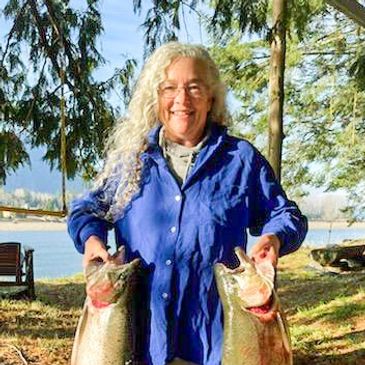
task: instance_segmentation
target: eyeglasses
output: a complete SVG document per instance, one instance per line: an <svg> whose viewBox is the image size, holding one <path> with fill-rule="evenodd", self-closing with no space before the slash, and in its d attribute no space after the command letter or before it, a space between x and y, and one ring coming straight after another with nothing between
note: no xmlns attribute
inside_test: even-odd
<svg viewBox="0 0 365 365"><path fill-rule="evenodd" d="M177 97L181 89L184 89L191 98L200 98L204 97L207 93L207 88L205 84L197 82L193 82L195 83L190 83L186 85L179 87L175 84L171 83L162 83L159 88L159 95L164 98L171 99L173 99Z"/></svg>

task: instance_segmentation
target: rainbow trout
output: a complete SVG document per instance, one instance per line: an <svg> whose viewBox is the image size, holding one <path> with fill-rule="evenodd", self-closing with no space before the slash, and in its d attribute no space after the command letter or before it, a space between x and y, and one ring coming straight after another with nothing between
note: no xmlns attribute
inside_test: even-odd
<svg viewBox="0 0 365 365"><path fill-rule="evenodd" d="M214 269L219 294L223 305L224 321L224 335L222 357L222 365L292 365L292 356L289 333L285 320L281 311L279 300L274 289L274 283L275 271L271 263L255 264L244 252L241 248L236 247L235 252L241 264L236 268L231 270L221 263L216 264ZM267 322L262 321L263 317L269 315L271 310L277 312L273 319Z"/></svg>
<svg viewBox="0 0 365 365"><path fill-rule="evenodd" d="M141 262L137 259L124 265L124 248L115 255L110 263L90 263L85 270L87 296L77 328L72 351L71 365L133 365L137 364L134 359L134 347L135 343L134 332L134 319L133 308L134 290L136 278Z"/></svg>

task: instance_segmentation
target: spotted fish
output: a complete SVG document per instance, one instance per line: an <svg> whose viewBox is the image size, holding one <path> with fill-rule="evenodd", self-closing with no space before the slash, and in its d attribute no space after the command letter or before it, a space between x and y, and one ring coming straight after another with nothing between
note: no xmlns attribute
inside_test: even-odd
<svg viewBox="0 0 365 365"><path fill-rule="evenodd" d="M134 349L135 345L133 302L135 282L141 264L139 258L129 263L124 263L124 251L123 249L114 256L112 262L102 263L93 262L89 264L85 270L87 296L77 328L72 351L71 365L136 365Z"/></svg>
<svg viewBox="0 0 365 365"><path fill-rule="evenodd" d="M289 332L281 308L278 297L274 289L274 283L275 271L271 263L256 264L246 255L242 249L237 247L235 251L240 263L236 269L230 269L220 263L215 265L215 276L220 297L223 306L224 320L224 335L222 355L222 365L293 365ZM268 321L263 321L264 317L269 317L272 313L272 319Z"/></svg>

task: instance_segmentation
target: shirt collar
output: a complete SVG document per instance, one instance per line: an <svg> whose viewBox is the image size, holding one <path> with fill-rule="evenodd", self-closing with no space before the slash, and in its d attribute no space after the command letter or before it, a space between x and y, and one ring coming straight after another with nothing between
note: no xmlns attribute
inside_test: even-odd
<svg viewBox="0 0 365 365"><path fill-rule="evenodd" d="M216 123L212 122L210 122L210 135L208 139L207 144L212 141L216 141L219 136L227 135L226 134L226 129L228 129L224 126L217 125ZM160 130L163 126L160 124L153 128L152 128L147 137L149 147L154 148L159 146L159 136Z"/></svg>
<svg viewBox="0 0 365 365"><path fill-rule="evenodd" d="M162 150L164 157L168 154L178 157L190 156L192 154L198 154L199 152L208 140L210 135L210 125L207 129L201 141L196 145L192 147L187 147L171 141L165 138L164 131L165 129L164 126L159 130L158 143Z"/></svg>
<svg viewBox="0 0 365 365"><path fill-rule="evenodd" d="M199 154L196 165L201 165L207 161L210 157L220 145L225 138L227 134L227 128L224 126L220 126L213 122L210 122L210 134L208 139L202 148ZM162 156L162 151L159 145L159 135L162 125L160 124L150 131L147 138L148 142L148 147L142 158L150 157L157 161L160 159L164 160Z"/></svg>

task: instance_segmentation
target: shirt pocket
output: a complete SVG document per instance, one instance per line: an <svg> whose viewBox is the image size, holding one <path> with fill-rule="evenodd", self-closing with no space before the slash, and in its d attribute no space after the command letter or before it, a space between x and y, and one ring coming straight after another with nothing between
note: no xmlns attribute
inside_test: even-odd
<svg viewBox="0 0 365 365"><path fill-rule="evenodd" d="M205 191L202 195L202 215L206 214L205 218L212 221L216 224L227 226L227 225L238 226L245 226L246 224L247 216L248 186L232 185L227 185L215 183L212 188Z"/></svg>

